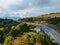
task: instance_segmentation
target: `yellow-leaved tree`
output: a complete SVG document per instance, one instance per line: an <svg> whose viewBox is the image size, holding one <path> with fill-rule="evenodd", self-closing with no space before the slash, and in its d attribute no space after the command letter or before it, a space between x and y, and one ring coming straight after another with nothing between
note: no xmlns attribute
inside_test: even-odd
<svg viewBox="0 0 60 45"><path fill-rule="evenodd" d="M5 38L4 45L13 45L12 42L14 38L11 36L9 36Z"/></svg>

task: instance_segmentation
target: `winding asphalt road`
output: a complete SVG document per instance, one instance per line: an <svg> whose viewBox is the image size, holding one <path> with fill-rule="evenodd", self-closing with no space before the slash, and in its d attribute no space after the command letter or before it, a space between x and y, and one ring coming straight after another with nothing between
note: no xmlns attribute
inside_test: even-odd
<svg viewBox="0 0 60 45"><path fill-rule="evenodd" d="M59 45L60 45L60 34L57 33L54 29L50 28L46 25L45 25L41 28L43 28L45 33L47 33L47 34L52 36L58 44Z"/></svg>

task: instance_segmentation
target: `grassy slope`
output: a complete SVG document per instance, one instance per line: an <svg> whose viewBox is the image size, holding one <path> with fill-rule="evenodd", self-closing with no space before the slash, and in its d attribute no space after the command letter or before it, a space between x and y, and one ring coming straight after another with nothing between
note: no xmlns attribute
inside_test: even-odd
<svg viewBox="0 0 60 45"><path fill-rule="evenodd" d="M37 17L60 17L60 13L50 13L52 14L47 14L40 16Z"/></svg>

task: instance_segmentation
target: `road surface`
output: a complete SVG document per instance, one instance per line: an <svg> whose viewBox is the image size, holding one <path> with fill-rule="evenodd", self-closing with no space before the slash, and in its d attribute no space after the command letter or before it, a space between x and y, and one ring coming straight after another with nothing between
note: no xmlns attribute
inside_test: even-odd
<svg viewBox="0 0 60 45"><path fill-rule="evenodd" d="M58 44L59 45L60 45L60 34L57 33L54 29L50 28L46 25L45 25L41 28L43 28L45 33L47 33L47 34L52 36L56 41Z"/></svg>

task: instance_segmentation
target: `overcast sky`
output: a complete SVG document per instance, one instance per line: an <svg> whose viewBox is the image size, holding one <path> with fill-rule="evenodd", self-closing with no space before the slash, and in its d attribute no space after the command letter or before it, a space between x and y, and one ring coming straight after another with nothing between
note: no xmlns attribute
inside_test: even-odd
<svg viewBox="0 0 60 45"><path fill-rule="evenodd" d="M36 16L47 13L54 12L60 12L60 0L0 0L0 16L1 18L8 17L22 17L20 18L27 17Z"/></svg>

